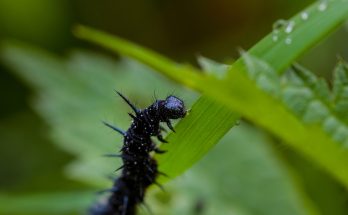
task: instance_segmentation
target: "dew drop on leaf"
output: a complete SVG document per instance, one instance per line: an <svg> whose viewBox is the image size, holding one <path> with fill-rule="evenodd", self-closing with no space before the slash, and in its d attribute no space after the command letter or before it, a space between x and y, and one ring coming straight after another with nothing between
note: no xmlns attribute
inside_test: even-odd
<svg viewBox="0 0 348 215"><path fill-rule="evenodd" d="M285 44L290 45L292 42L292 38L291 37L287 37L285 40Z"/></svg>
<svg viewBox="0 0 348 215"><path fill-rule="evenodd" d="M294 21L291 21L287 22L287 23L285 27L285 30L284 31L288 34L292 32L294 28L295 24L295 22Z"/></svg>
<svg viewBox="0 0 348 215"><path fill-rule="evenodd" d="M278 20L274 23L272 27L273 31L272 32L272 39L274 42L278 41L279 37L280 28L281 29L285 27L283 26L286 26L288 22L288 21L281 19L279 20Z"/></svg>
<svg viewBox="0 0 348 215"><path fill-rule="evenodd" d="M305 11L301 13L301 18L302 20L306 20L310 17L309 16L308 12Z"/></svg>
<svg viewBox="0 0 348 215"><path fill-rule="evenodd" d="M327 9L328 4L327 0L321 0L319 5L318 6L318 10L323 12L324 11Z"/></svg>
<svg viewBox="0 0 348 215"><path fill-rule="evenodd" d="M273 31L278 31L282 28L288 24L288 21L283 19L279 19L281 20L278 20L274 23L272 29L273 27Z"/></svg>

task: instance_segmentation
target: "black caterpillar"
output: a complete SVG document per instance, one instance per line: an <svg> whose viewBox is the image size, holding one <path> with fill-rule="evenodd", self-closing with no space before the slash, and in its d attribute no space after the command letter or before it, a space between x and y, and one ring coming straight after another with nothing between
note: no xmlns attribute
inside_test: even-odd
<svg viewBox="0 0 348 215"><path fill-rule="evenodd" d="M182 118L186 115L186 111L183 101L176 97L171 95L164 100L157 100L150 106L142 110L137 108L124 96L118 92L116 93L128 104L136 114L128 113L133 120L129 129L125 131L104 122L105 125L111 128L124 136L124 143L120 151L121 155L115 155L122 158L123 164L119 169L122 169L121 176L114 181L113 187L109 190L111 193L106 202L102 204L98 204L90 209L90 215L132 215L136 214L136 207L139 203L143 203L145 191L151 184L157 184L156 179L157 175L161 174L157 168L157 162L150 156L150 152L161 153L166 152L157 148L151 137L156 136L159 141L166 143L161 134L164 128L160 126L160 122L165 122L170 129L175 132L170 120Z"/></svg>

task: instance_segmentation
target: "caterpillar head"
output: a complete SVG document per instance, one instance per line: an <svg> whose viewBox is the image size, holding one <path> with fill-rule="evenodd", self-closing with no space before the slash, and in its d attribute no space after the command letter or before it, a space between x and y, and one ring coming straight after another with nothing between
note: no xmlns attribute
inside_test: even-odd
<svg viewBox="0 0 348 215"><path fill-rule="evenodd" d="M161 105L161 111L165 119L175 119L182 118L185 116L187 111L186 111L184 103L182 100L176 97L171 95L166 98Z"/></svg>

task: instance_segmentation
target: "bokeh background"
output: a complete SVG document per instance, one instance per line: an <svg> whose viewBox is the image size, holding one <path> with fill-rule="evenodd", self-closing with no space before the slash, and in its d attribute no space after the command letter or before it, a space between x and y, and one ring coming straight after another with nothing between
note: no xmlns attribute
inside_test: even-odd
<svg viewBox="0 0 348 215"><path fill-rule="evenodd" d="M71 33L72 26L79 23L115 34L155 50L180 62L196 64L196 57L200 55L222 62L229 62L238 57L238 48L247 49L272 30L272 24L279 19L286 19L314 1L306 0L188 0L130 0L126 1L114 0L89 1L75 0L0 0L0 32L1 48L0 71L0 198L0 204L11 203L16 207L31 207L25 198L17 201L16 197L37 193L48 193L92 190L103 186L86 178L95 169L66 171L66 167L78 157L70 147L62 146L62 142L72 140L60 134L90 122L89 128L83 131L103 129L99 136L107 136L99 142L107 146L114 141L112 133L106 131L98 124L101 118L127 126L128 120L124 114L127 109L112 93L113 89L120 88L140 105L149 105L154 91L163 96L173 91L182 96L191 104L198 95L153 74L147 68L126 59L121 59L99 48L77 40ZM168 194L154 194L151 207L160 214L214 214L261 214L309 214L314 211L324 214L348 214L348 196L344 189L318 168L256 129L245 122L234 134L229 134L208 156L181 179L177 179L175 184L167 186L181 187ZM61 85L54 86L54 78L46 79L37 74L37 80L28 80L37 71L50 73L53 67L58 70L83 74L87 69L105 71L113 82L103 83L106 87L101 90L106 97L93 103L93 98L103 97L102 93L93 95L94 90L99 90L90 80L85 80L88 86L84 93L67 96L67 100L47 98L59 91L70 93ZM348 60L347 25L339 30L298 60L304 65L329 80L338 55ZM84 105L81 118L87 115L92 116L89 121L71 121L63 118L77 112L57 111L59 101L65 109L64 102L68 102L78 109ZM73 207L65 211L57 209L56 214L72 214L80 211ZM236 157L229 165L224 165L223 155ZM24 211L7 209L13 214L29 214ZM69 86L80 81L74 75ZM44 210L32 214L52 214ZM69 76L65 76L61 83L69 82ZM340 197L334 200L330 199L331 193ZM42 104L56 104L57 108L49 107ZM97 156L103 151L92 151ZM229 187L234 190L224 194ZM89 78L93 80L93 75L89 74ZM282 208L288 212L281 213ZM79 159L83 163L87 159ZM101 115L96 114L100 109ZM29 75L22 75L27 71Z"/></svg>

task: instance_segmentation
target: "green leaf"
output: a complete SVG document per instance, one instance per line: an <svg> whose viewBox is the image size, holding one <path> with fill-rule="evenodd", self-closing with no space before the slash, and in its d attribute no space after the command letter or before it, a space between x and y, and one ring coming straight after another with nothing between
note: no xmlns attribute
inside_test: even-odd
<svg viewBox="0 0 348 215"><path fill-rule="evenodd" d="M230 65L222 64L213 60L202 56L198 56L197 59L198 63L203 70L209 74L214 74L216 77L223 78L225 77L230 67Z"/></svg>
<svg viewBox="0 0 348 215"><path fill-rule="evenodd" d="M255 82L261 89L275 97L279 97L281 89L280 84L280 78L273 68L267 63L255 57L250 55L247 53L243 53L242 58L246 66L246 70L248 75L250 79L254 80Z"/></svg>
<svg viewBox="0 0 348 215"><path fill-rule="evenodd" d="M147 68L128 60L122 60L115 64L113 60L96 54L78 52L74 52L66 59L61 59L41 50L8 43L2 50L2 55L8 65L31 86L38 88L35 105L36 110L50 125L52 132L52 138L58 146L77 156L78 160L68 167L68 176L105 190L111 186L111 181L107 181L105 176L113 172L118 166L119 161L101 157L102 153L111 153L118 150L114 143L120 145L122 141L117 142L115 133L100 125L100 117L110 121L114 120L124 128L130 123L126 113L127 106L113 94L113 88L119 87L131 95L132 100L146 104L150 102L144 100L152 96L154 87L163 94L168 92L168 88L173 88L190 105L193 95L178 88L157 76ZM153 189L153 197L145 199L156 214L192 214L194 205L202 198L207 204L208 213L226 214L232 211L236 214L253 214L257 213L276 214L283 210L290 214L307 214L308 204L304 205L305 197L298 192L298 188L277 158L268 146L268 139L254 128L241 124L232 135L227 135L216 149L186 176L165 186L167 198ZM48 214L50 206L60 214L69 214L78 209L85 210L93 204L87 201L84 205L77 203L76 208L71 205L66 205L64 198L71 199L70 195L57 197L53 192L46 195L12 195L2 198L3 202L18 202L26 206L18 208L16 204L9 204L2 210L0 205L0 213L15 212L41 214ZM170 169L172 174L180 170L176 166L192 164L183 162L188 153L194 153L197 159L209 149L209 145L203 147L200 143L211 137L208 131L203 129L193 136L198 142L189 141L165 144L170 148L166 156L158 156L160 169ZM203 103L193 107L189 117L194 117L186 123L198 123L200 118L224 117L229 113L222 109L215 110ZM87 200L96 197L92 191L80 194ZM176 127L178 133L170 135L173 137L182 132L182 124ZM217 127L209 130L219 134L223 128ZM172 163L170 157L176 153L176 162ZM202 129L210 126L207 124L202 124ZM269 193L269 198L264 198L265 193ZM184 130L186 136L193 135ZM222 174L226 180L220 181ZM172 201L163 203L168 198ZM205 110L212 114L207 116ZM201 113L195 112L201 108ZM211 139L213 144L217 139ZM57 80L65 85L56 83ZM207 177L207 173L214 173ZM54 96L59 93L63 96Z"/></svg>
<svg viewBox="0 0 348 215"><path fill-rule="evenodd" d="M347 111L348 109L348 67L347 63L346 63L341 60L336 67L334 71L333 93L332 97L333 97L334 108L341 120L342 119L347 125L348 121Z"/></svg>
<svg viewBox="0 0 348 215"><path fill-rule="evenodd" d="M116 134L102 124L102 119L123 128L127 128L130 120L126 113L130 108L114 93L115 88L143 106L153 102L154 93L161 98L174 91L178 95L185 100L189 107L196 96L192 93L185 91L179 86L167 81L151 71L146 67L129 60L124 59L117 63L110 59L91 53L73 52L67 61L42 50L21 44L3 44L2 55L8 65L24 80L37 89L38 95L34 106L38 113L43 116L51 127L51 137L58 146L79 157L66 170L71 178L80 180L97 187L104 188L110 186L110 182L106 176L112 174L117 167L121 165L119 159L111 160L102 156L104 154L116 152L122 144L122 137Z"/></svg>
<svg viewBox="0 0 348 215"><path fill-rule="evenodd" d="M204 96L199 99L200 103L205 103L214 109L227 106L232 110L238 112L252 121L265 128L282 139L295 149L319 164L332 174L348 188L348 173L345 169L348 164L348 153L330 139L325 132L317 126L306 125L287 110L281 103L262 91L244 75L247 69L242 59L235 63L229 73L228 80L218 80L213 77L200 75L195 68L187 66L181 66L158 54L119 38L85 27L79 26L74 33L81 38L89 40L124 55L132 57L146 64L170 78L192 88L202 92L219 102L211 102ZM276 43L272 40L273 33L267 36L249 51L249 54L270 65L273 70L280 73L292 63L299 56L338 27L348 16L348 6L347 1L334 0L326 2L325 11L319 6L324 2L316 2L304 11L309 14L309 20L303 20L300 13L291 19L296 25L292 32L288 34L282 29L282 33ZM197 126L184 127L194 133L203 122L210 126L206 130L220 126L227 129L217 132L211 135L222 136L234 124L233 120L226 120L222 122L217 120L207 122L206 119L201 119ZM185 132L181 130L181 133L171 139L172 142L179 143L188 137L183 138ZM189 165L184 165L179 172L183 172ZM183 120L178 124L185 123L193 118ZM291 45L286 42L288 37L291 37ZM220 120L227 119L221 116ZM206 145L205 141L200 144Z"/></svg>
<svg viewBox="0 0 348 215"><path fill-rule="evenodd" d="M329 91L327 83L323 80L318 78L307 70L299 66L294 66L290 77L284 84L283 93L284 103L305 123L313 123L322 125L324 131L326 131L334 140L343 144L343 145L347 145L348 137L348 125L335 109L335 105L331 99L331 92ZM348 97L345 99L341 99L341 103L348 102ZM344 83L340 87L345 88ZM347 82L345 86L348 86Z"/></svg>
<svg viewBox="0 0 348 215"><path fill-rule="evenodd" d="M294 182L292 174L287 169L270 144L271 139L259 130L249 125L242 121L240 125L231 130L205 157L180 178L172 181L165 186L166 190L171 193L165 205L175 209L170 210L162 205L154 202L152 204L155 214L193 214L193 206L199 202L203 205L205 214L229 214L231 213L239 215L251 214L280 214L284 215L303 214L317 214L316 209L305 195L298 184ZM152 200L165 194L155 192L146 198ZM162 202L160 197L156 202Z"/></svg>

